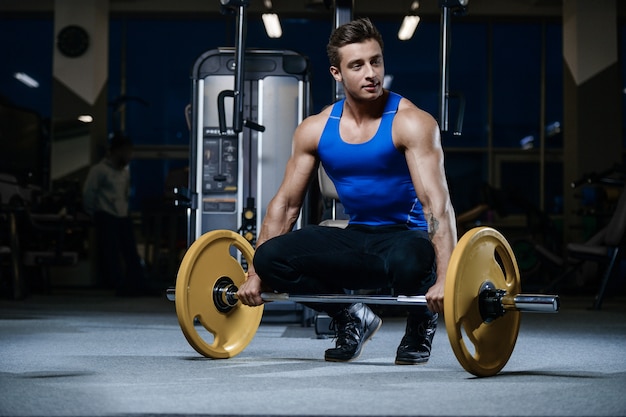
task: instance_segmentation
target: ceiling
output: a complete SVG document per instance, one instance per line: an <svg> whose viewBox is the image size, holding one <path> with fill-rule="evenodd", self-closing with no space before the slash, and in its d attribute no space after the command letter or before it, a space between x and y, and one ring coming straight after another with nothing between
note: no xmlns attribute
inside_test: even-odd
<svg viewBox="0 0 626 417"><path fill-rule="evenodd" d="M162 14L187 14L196 16L219 13L219 0L110 0L110 13L115 14L129 14L146 16ZM541 16L559 18L561 14L563 0L469 0L469 16L482 17L492 16L499 17L537 17ZM354 14L379 18L401 16L409 11L412 0L354 0ZM300 17L321 18L332 13L324 4L324 0L272 0L274 11L289 16ZM0 5L0 12L17 14L40 13L53 13L55 0L1 0ZM437 0L420 0L419 14L425 16L439 16L440 10ZM259 13L265 10L264 0L251 0L248 10L251 14ZM619 4L625 2L618 1L618 7L625 9Z"/></svg>

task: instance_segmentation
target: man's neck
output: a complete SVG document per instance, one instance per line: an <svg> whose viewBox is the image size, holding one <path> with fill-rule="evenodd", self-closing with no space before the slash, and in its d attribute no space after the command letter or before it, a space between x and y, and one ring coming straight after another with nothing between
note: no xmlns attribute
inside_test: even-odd
<svg viewBox="0 0 626 417"><path fill-rule="evenodd" d="M125 168L125 166L121 160L111 155L106 155L106 159L111 167L117 170L121 170Z"/></svg>
<svg viewBox="0 0 626 417"><path fill-rule="evenodd" d="M372 119L378 119L381 117L384 110L388 95L388 91L384 90L380 96L372 100L359 100L347 95L344 106L344 112L348 112L349 116L354 119L357 124Z"/></svg>

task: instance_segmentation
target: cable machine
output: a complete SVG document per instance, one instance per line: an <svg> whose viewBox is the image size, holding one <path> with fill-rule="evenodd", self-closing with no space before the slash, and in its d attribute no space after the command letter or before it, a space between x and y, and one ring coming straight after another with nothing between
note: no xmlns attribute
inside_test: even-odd
<svg viewBox="0 0 626 417"><path fill-rule="evenodd" d="M188 207L188 245L201 235L214 229L228 229L239 232L254 246L266 207L280 185L286 164L291 155L292 135L298 125L309 113L310 91L310 67L307 58L293 51L277 50L246 49L246 9L250 0L220 0L224 14L236 14L236 47L211 49L198 57L192 68L192 97L189 190L177 189L178 204Z"/></svg>

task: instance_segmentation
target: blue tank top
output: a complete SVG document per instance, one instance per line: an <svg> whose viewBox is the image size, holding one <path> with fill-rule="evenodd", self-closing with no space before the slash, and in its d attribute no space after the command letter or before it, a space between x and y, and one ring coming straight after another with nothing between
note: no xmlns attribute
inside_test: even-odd
<svg viewBox="0 0 626 417"><path fill-rule="evenodd" d="M318 145L318 155L329 177L333 181L341 202L350 218L350 224L377 225L405 224L412 229L419 229L427 231L427 223L424 216L422 206L416 195L404 154L395 147L392 138L392 124L401 99L400 95L390 92L377 132L369 141L357 144L346 143L341 139L339 127L345 100L340 100L334 104Z"/></svg>

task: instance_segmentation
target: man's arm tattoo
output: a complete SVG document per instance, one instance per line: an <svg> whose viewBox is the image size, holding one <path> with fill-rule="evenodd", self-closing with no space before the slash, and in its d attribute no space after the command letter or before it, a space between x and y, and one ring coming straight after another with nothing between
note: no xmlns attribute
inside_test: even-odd
<svg viewBox="0 0 626 417"><path fill-rule="evenodd" d="M437 218L436 219L432 213L428 213L426 217L427 217L428 229L428 233L431 240L433 238L437 231L439 226L439 222Z"/></svg>

